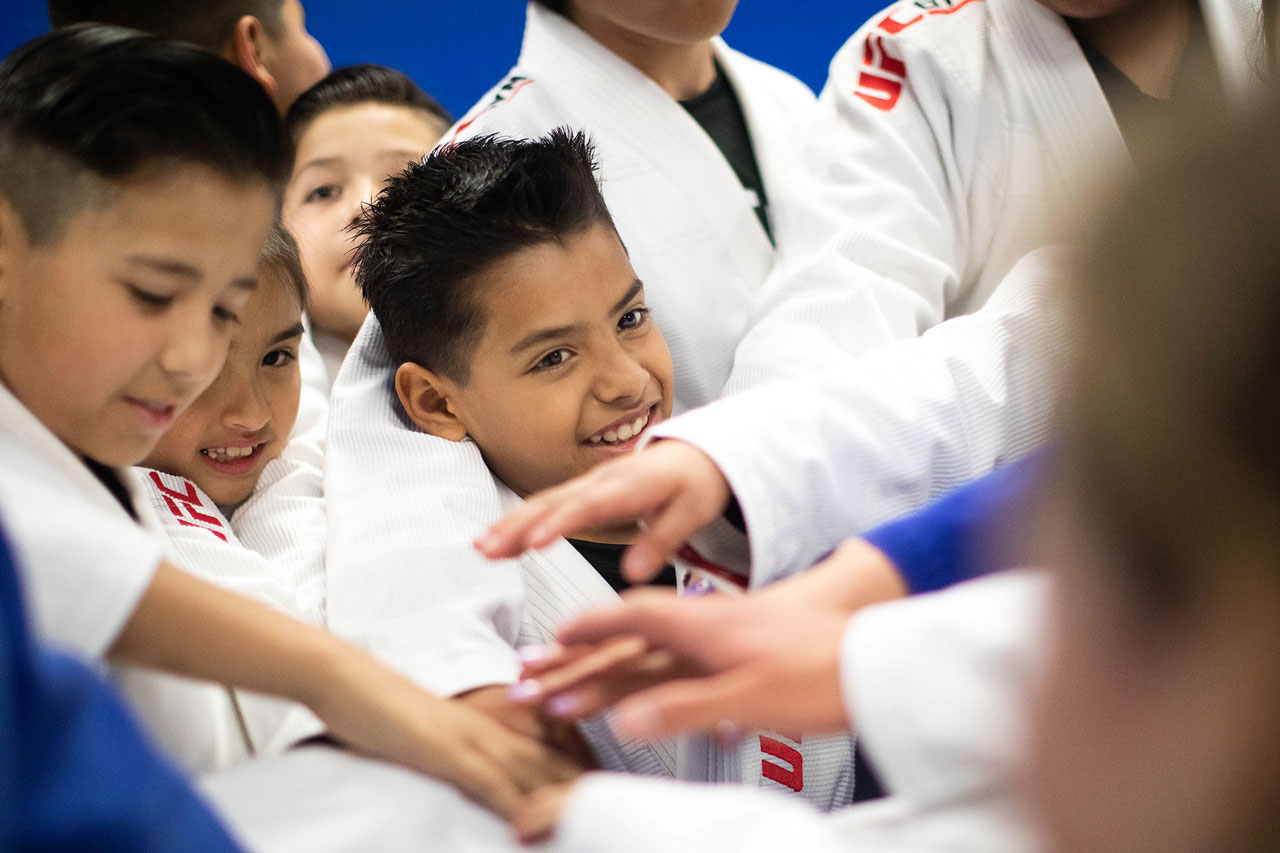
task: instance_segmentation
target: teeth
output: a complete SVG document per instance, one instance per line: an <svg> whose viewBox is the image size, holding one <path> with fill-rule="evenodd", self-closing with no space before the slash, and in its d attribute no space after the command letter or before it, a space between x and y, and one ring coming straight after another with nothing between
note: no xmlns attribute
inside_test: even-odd
<svg viewBox="0 0 1280 853"><path fill-rule="evenodd" d="M250 446L246 447L234 447L208 448L202 451L203 453L216 461L228 461L249 456L253 454L257 446Z"/></svg>
<svg viewBox="0 0 1280 853"><path fill-rule="evenodd" d="M598 444L602 443L611 444L627 441L642 432L649 422L649 414L646 413L633 422L623 425L615 430L608 430L602 435L593 436L588 439L591 444Z"/></svg>

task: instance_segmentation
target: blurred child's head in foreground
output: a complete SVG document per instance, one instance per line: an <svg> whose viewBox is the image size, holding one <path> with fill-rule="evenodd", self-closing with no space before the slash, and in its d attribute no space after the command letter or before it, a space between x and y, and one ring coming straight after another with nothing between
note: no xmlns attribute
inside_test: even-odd
<svg viewBox="0 0 1280 853"><path fill-rule="evenodd" d="M1036 732L1038 782L1050 823L1066 850L1271 850L1280 845L1280 560L1280 111L1273 108L1248 120L1200 115L1190 145L1183 134L1175 153L1142 168L1119 200L1102 218L1075 305L1081 328L1065 413L1054 537L1060 580L1055 616L1057 647Z"/></svg>

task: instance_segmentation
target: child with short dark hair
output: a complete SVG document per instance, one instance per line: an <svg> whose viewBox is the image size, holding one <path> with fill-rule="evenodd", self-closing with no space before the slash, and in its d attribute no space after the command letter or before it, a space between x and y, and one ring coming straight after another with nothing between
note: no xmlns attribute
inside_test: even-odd
<svg viewBox="0 0 1280 853"><path fill-rule="evenodd" d="M337 69L302 94L286 114L286 124L298 151L297 162L285 194L284 219L298 241L313 297L309 313L314 324L311 331L333 381L352 341L369 310L354 282L351 255L354 245L350 224L388 179L429 152L452 122L450 114L402 72L375 64L360 64Z"/></svg>
<svg viewBox="0 0 1280 853"><path fill-rule="evenodd" d="M0 438L5 464L0 470L0 503L17 550L41 637L84 654L278 695L312 706L338 741L448 779L490 805L505 810L537 780L565 773L564 763L546 750L424 692L363 654L316 629L189 576L169 561L160 542L144 528L150 518L125 466L138 463L221 370L234 326L257 286L257 258L275 217L291 151L271 102L252 78L215 56L181 43L111 27L75 26L32 40L0 63Z"/></svg>
<svg viewBox="0 0 1280 853"><path fill-rule="evenodd" d="M97 23L123 26L195 44L240 66L264 87L281 113L307 88L329 71L329 63L322 46L306 31L303 7L298 0L181 0L160 3L141 0L47 0L52 27L58 28L79 23Z"/></svg>
<svg viewBox="0 0 1280 853"><path fill-rule="evenodd" d="M391 181L361 219L356 279L383 328L395 372L380 372L376 381L393 384L399 405L388 417L405 418L426 436L430 452L461 458L472 476L443 483L383 484L384 489L403 488L452 495L496 517L504 500L509 502L633 448L646 426L669 416L672 405L672 369L666 346L645 305L643 284L637 278L596 183L593 154L584 136L561 130L535 141L483 137L444 146ZM433 585L439 610L431 643L422 641L420 630L405 633L412 657L382 642L370 646L442 693L458 693L513 726L559 742L575 736L507 699L504 675L473 644L471 631L446 615L457 603L500 594L511 584L493 585L482 575L457 576L428 565L420 582ZM513 618L503 641L510 647L545 640L559 619L591 602L615 601L616 557L630 530L591 530L572 546L563 540L522 562L515 583L525 594L499 606ZM583 728L606 768L670 772L673 759L663 748L642 743L618 744L602 721ZM415 604L377 576L367 576L360 587L329 586L330 601L367 601L389 620L398 619L406 602L416 623L424 617ZM446 534L466 538L465 527ZM489 505L483 494L501 494ZM340 514L330 528L341 532Z"/></svg>

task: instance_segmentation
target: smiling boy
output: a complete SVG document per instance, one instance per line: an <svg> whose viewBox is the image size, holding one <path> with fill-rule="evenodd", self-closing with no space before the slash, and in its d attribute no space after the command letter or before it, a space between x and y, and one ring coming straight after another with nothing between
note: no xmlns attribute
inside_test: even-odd
<svg viewBox="0 0 1280 853"><path fill-rule="evenodd" d="M590 147L582 135L560 130L535 143L483 138L446 147L410 169L377 199L361 226L367 242L359 251L357 279L384 329L387 347L396 363L395 392L408 417L426 433L451 441L474 441L495 477L518 495L527 495L568 479L606 459L631 452L646 427L671 415L673 377L669 352L644 303L644 291L596 186ZM594 537L610 543L628 538L626 530L596 531Z"/></svg>
<svg viewBox="0 0 1280 853"><path fill-rule="evenodd" d="M481 502L483 493L497 493L512 501L587 470L604 459L630 451L649 426L671 415L673 370L665 343L645 306L644 291L597 187L592 150L583 135L559 130L536 142L483 137L443 147L390 182L361 219L356 278L383 330L386 349L397 368L375 378L394 386L399 412L433 443L432 452L471 457L485 481L377 483L387 494L437 494L449 505L497 515L502 507ZM356 596L404 630L353 637L406 667L411 676L443 693L457 693L510 726L557 744L579 745L572 729L509 701L504 683L513 679L494 666L490 638L438 626L432 607L450 608L456 595L482 601L496 587L479 573L465 591L444 590L429 562L415 581L429 595L404 597L372 575L357 589L345 586L329 595L347 604ZM519 571L525 599L494 619L512 646L546 640L558 620L591 604L612 601L622 581L616 560L632 529L586 530L579 541L561 542L501 572ZM671 773L673 757L648 744L619 744L601 721L581 730L606 768ZM446 518L435 517L443 532L451 527ZM466 528L455 527L450 534L467 538Z"/></svg>

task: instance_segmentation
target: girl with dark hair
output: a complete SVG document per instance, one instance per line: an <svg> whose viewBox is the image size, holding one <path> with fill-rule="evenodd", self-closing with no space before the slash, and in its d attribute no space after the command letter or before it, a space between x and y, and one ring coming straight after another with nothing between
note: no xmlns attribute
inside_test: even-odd
<svg viewBox="0 0 1280 853"><path fill-rule="evenodd" d="M350 257L355 245L347 227L393 174L428 152L453 121L447 111L403 73L380 65L360 64L337 69L301 95L286 115L286 124L297 149L295 168L286 192L283 217L298 242L311 293L312 333L332 380L368 310L353 281Z"/></svg>

